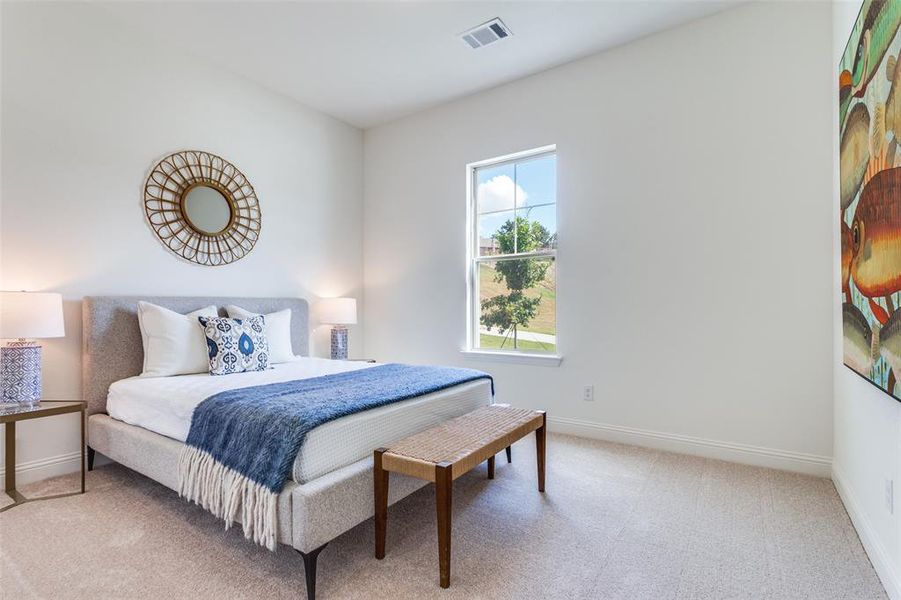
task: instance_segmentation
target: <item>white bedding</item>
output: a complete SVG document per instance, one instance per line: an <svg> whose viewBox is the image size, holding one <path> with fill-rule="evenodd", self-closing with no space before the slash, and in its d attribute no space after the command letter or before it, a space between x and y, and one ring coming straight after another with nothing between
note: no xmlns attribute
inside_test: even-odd
<svg viewBox="0 0 901 600"><path fill-rule="evenodd" d="M294 464L293 480L303 483L370 455L375 448L388 445L406 436L491 403L490 381L478 380L441 391L340 418L317 427L310 432ZM106 411L113 418L183 442L187 437L194 408L207 397L225 390L312 377L376 366L368 363L299 357L294 361L276 365L271 370L220 376L198 374L163 377L133 377L115 382L110 386Z"/></svg>

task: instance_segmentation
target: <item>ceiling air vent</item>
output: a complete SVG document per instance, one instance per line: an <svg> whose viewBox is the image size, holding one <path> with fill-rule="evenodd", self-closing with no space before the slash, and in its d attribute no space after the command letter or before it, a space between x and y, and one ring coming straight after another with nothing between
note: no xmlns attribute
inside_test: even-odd
<svg viewBox="0 0 901 600"><path fill-rule="evenodd" d="M512 35L512 33L502 21L498 17L460 34L463 41L472 48L475 49L491 44Z"/></svg>

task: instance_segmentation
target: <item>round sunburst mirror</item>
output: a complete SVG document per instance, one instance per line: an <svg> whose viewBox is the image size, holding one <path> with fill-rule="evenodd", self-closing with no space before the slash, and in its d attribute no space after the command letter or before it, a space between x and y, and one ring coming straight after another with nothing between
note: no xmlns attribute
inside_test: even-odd
<svg viewBox="0 0 901 600"><path fill-rule="evenodd" d="M204 151L182 151L167 156L153 168L145 183L144 204L147 220L160 241L172 252L183 259L206 266L224 265L243 258L253 249L261 231L261 216L258 199L250 182L234 165L218 156Z"/></svg>

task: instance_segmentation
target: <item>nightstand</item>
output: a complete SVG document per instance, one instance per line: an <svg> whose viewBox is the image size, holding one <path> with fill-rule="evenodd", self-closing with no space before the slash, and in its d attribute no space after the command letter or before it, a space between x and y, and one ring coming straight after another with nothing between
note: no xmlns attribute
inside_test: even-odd
<svg viewBox="0 0 901 600"><path fill-rule="evenodd" d="M0 404L0 423L5 423L5 483L4 490L7 495L14 500L13 504L0 508L0 512L8 510L23 503L28 502L81 494L85 493L85 414L86 406L85 402L60 401L42 401L35 404ZM16 474L15 470L16 460L16 423L21 421L64 414L75 413L80 413L81 447L81 491L34 498L25 498L16 488Z"/></svg>

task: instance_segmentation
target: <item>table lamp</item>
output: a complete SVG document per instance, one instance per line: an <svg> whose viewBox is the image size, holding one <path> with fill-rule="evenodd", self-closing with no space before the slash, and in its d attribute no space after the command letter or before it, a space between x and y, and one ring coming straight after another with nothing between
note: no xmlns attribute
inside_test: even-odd
<svg viewBox="0 0 901 600"><path fill-rule="evenodd" d="M61 337L65 336L61 294L54 293L7 292L0 292L0 339L10 340L0 351L0 400L4 403L35 403L40 400L42 387L41 376L41 347L33 339Z"/></svg>
<svg viewBox="0 0 901 600"><path fill-rule="evenodd" d="M325 324L333 325L331 332L331 360L346 360L348 347L348 332L345 325L356 324L357 320L356 302L355 298L327 298L321 300L319 304L320 314L320 321Z"/></svg>

